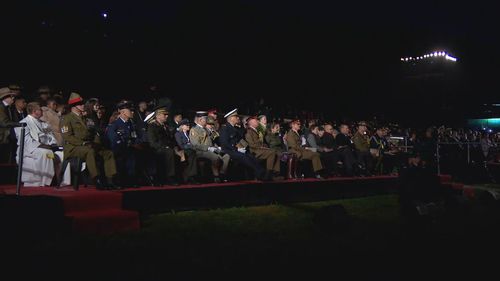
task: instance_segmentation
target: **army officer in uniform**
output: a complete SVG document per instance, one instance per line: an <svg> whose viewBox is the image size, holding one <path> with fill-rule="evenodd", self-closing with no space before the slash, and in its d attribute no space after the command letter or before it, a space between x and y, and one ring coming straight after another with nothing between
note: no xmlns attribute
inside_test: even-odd
<svg viewBox="0 0 500 281"><path fill-rule="evenodd" d="M207 112L201 111L197 111L195 119L195 126L190 131L190 137L192 146L196 151L198 157L207 159L212 162L212 171L215 183L219 183L226 180L225 176L230 158L229 154L224 154L219 146L214 143L212 138L213 134L206 128L208 119ZM215 130L213 133L217 133Z"/></svg>
<svg viewBox="0 0 500 281"><path fill-rule="evenodd" d="M250 154L247 150L247 144L243 137L242 130L238 127L234 127L241 122L236 108L225 115L227 123L222 126L220 132L220 141L223 152L230 155L231 158L236 161L253 170L257 179L261 180L265 180L265 171L258 163L256 158Z"/></svg>
<svg viewBox="0 0 500 281"><path fill-rule="evenodd" d="M72 110L62 118L61 125L61 131L64 143L64 158L77 157L85 161L91 178L98 189L103 189L108 188L115 189L119 187L113 184L113 178L117 172L115 160L112 151L103 149L99 142L98 136L91 134L82 115L84 108L83 100L79 94L75 93L71 93L68 103ZM104 170L107 182L100 178L100 169L98 169L96 162L96 157L101 157L104 162Z"/></svg>
<svg viewBox="0 0 500 281"><path fill-rule="evenodd" d="M320 172L323 168L320 158L320 153L312 151L302 147L301 137L299 133L300 127L301 125L299 120L295 120L291 122L291 130L287 132L286 137L287 146L289 152L296 154L298 160L304 159L311 160L313 168L315 175L315 177L319 179L323 179Z"/></svg>
<svg viewBox="0 0 500 281"><path fill-rule="evenodd" d="M253 116L247 119L248 128L246 133L245 138L248 143L248 147L250 148L250 152L258 159L266 160L266 168L267 170L266 179L272 180L274 176L279 176L280 166L279 155L277 151L270 148L264 145L262 134L260 136L258 131L259 123L257 117Z"/></svg>
<svg viewBox="0 0 500 281"><path fill-rule="evenodd" d="M153 111L145 120L148 124L147 135L148 133L148 141L151 148L162 164L163 171L157 171L156 181L160 181L158 175L166 175L165 183L168 185L179 185L175 179L175 154L174 149L176 145L174 138L166 124L168 116L168 111L166 107L159 105L161 106L155 108Z"/></svg>
<svg viewBox="0 0 500 281"><path fill-rule="evenodd" d="M119 114L118 118L116 120L109 124L106 130L106 135L108 139L116 161L120 183L121 186L126 187L138 187L136 180L136 160L140 144L142 139L140 135L141 132L137 130L135 125L132 120L134 113L133 109L134 107L132 103L128 101L122 101L117 106Z"/></svg>

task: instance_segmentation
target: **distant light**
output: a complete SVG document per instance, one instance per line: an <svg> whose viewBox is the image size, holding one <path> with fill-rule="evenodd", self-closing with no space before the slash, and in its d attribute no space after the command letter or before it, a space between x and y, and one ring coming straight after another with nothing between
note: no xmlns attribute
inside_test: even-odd
<svg viewBox="0 0 500 281"><path fill-rule="evenodd" d="M107 13L103 13L100 15L104 18L107 18L108 16L108 14Z"/></svg>
<svg viewBox="0 0 500 281"><path fill-rule="evenodd" d="M447 55L446 54L445 59L450 60L454 62L458 61L457 60L457 59L451 56Z"/></svg>
<svg viewBox="0 0 500 281"><path fill-rule="evenodd" d="M450 56L447 52L443 51L438 51L426 54L425 54L421 56L411 57L403 57L399 59L404 62L412 61L420 61L428 58L432 58L435 57L435 58L439 57L443 57L447 60L453 61L453 62L457 61L457 58Z"/></svg>

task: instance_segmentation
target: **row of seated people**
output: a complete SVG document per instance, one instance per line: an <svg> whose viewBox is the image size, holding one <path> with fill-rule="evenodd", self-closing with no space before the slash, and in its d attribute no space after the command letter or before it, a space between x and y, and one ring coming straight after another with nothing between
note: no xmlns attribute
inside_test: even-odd
<svg viewBox="0 0 500 281"><path fill-rule="evenodd" d="M208 117L207 112L201 111L196 113L193 128L187 119L181 120L174 136L167 126L168 108L160 103L144 120L147 125L144 130L138 130L133 122L134 116L133 104L127 101L120 102L117 106L119 115L106 129L102 136L89 129L84 119L83 99L76 93L72 93L68 102L71 111L62 117L60 129L63 140L62 151L49 127L41 119L43 112L37 103L28 103L28 116L21 121L27 123L24 157L23 178L24 185L39 186L50 185L56 171L57 164L63 159L75 158L84 161L91 181L100 189L109 189L138 186L141 173L153 184L178 185L178 178L187 183L197 184L198 168L198 159L206 159L210 164L214 182L228 181L227 171L230 161L249 169L257 180L267 180L280 179L284 173L290 178L297 177L297 163L301 160L311 160L313 176L319 179L336 172L336 163L342 160L347 175L352 175L363 154L355 152L353 143L341 125L341 133L334 138L335 147L321 146L312 137L321 135L321 128L313 127L306 141L300 133L301 125L298 120L292 121L288 132L281 137L279 124L272 124L268 129L265 116L249 117L243 125L236 109L224 115L227 122L216 131L217 121ZM68 173L63 174L62 182L68 182ZM20 129L15 129L19 141Z"/></svg>

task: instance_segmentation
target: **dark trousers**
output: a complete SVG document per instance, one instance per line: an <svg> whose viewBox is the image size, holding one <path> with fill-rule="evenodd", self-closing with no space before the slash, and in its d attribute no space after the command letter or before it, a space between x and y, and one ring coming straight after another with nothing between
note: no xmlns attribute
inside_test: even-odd
<svg viewBox="0 0 500 281"><path fill-rule="evenodd" d="M339 152L339 156L345 168L346 176L353 176L354 174L354 165L357 164L356 158L354 156L353 151L349 148L344 148L337 151Z"/></svg>
<svg viewBox="0 0 500 281"><path fill-rule="evenodd" d="M190 177L193 177L197 175L197 162L196 151L189 149L185 149L184 152L185 158L186 160L184 165L185 165L183 173L184 180L186 180Z"/></svg>
<svg viewBox="0 0 500 281"><path fill-rule="evenodd" d="M158 163L156 171L156 177L159 178L167 178L174 177L175 175L175 158L174 156L175 154L172 148L164 148L163 149L157 150L155 151L155 155L159 163Z"/></svg>
<svg viewBox="0 0 500 281"><path fill-rule="evenodd" d="M358 151L356 152L357 156L357 159L358 163L362 165L365 169L367 173L372 173L373 167L373 159L369 151Z"/></svg>
<svg viewBox="0 0 500 281"><path fill-rule="evenodd" d="M120 183L131 183L136 181L136 160L137 152L135 148L129 147L125 147L125 148L114 150L114 154L116 162L119 180L120 180Z"/></svg>
<svg viewBox="0 0 500 281"><path fill-rule="evenodd" d="M247 153L242 153L235 151L225 151L225 153L229 155L232 160L237 161L237 162L254 171L256 178L260 178L264 176L265 171L258 163L257 159L251 155Z"/></svg>
<svg viewBox="0 0 500 281"><path fill-rule="evenodd" d="M339 156L337 151L333 151L329 152L320 152L320 157L323 165L327 173L331 174L332 173L336 172L337 163L339 160Z"/></svg>

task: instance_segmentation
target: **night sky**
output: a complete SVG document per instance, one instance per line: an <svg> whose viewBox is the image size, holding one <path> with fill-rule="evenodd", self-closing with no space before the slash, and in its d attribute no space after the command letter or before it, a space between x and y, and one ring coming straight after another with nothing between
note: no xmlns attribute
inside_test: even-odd
<svg viewBox="0 0 500 281"><path fill-rule="evenodd" d="M180 104L186 104L186 99L195 106L214 105L224 109L235 103L254 100L263 95L271 103L284 102L302 107L354 114L361 108L366 112L390 111L394 103L402 105L405 93L416 94L404 82L405 76L399 57L421 55L436 50L445 50L459 59L445 81L433 81L419 91L433 97L435 89L446 89L458 105L498 102L500 33L496 30L500 24L496 6L475 3L439 3L412 1L407 4L351 1L242 1L59 1L11 1L16 3L2 9L1 23L3 65L0 77L1 84L19 83L29 90L43 84L66 90L79 90L83 95L115 98L120 95L135 98L143 93L148 84L156 83L167 94ZM294 100L291 95L302 95Z"/></svg>

